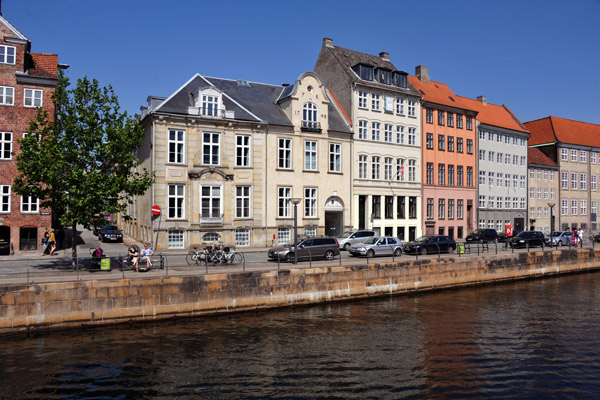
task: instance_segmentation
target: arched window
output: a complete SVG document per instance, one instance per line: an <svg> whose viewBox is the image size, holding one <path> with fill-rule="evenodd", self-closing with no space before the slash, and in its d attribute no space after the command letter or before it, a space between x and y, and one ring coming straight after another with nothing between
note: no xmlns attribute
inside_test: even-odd
<svg viewBox="0 0 600 400"><path fill-rule="evenodd" d="M314 103L308 102L304 104L303 109L302 128L317 129L319 128L318 117L318 111L317 107Z"/></svg>
<svg viewBox="0 0 600 400"><path fill-rule="evenodd" d="M219 242L220 240L220 236L218 233L210 232L212 233L207 233L203 235L203 241L206 242Z"/></svg>

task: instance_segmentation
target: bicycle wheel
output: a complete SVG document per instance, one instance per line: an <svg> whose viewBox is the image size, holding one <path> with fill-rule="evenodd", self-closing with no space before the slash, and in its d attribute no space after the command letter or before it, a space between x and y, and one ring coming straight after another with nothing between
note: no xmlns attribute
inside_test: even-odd
<svg viewBox="0 0 600 400"><path fill-rule="evenodd" d="M235 265L239 265L242 263L243 259L243 257L241 253L234 253L232 258L231 259L231 264Z"/></svg>
<svg viewBox="0 0 600 400"><path fill-rule="evenodd" d="M186 262L190 265L197 264L198 262L198 258L196 253L192 251L186 255Z"/></svg>

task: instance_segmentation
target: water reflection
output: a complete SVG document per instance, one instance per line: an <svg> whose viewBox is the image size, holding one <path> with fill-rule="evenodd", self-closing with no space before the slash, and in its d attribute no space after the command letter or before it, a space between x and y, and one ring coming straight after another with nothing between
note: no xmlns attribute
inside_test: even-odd
<svg viewBox="0 0 600 400"><path fill-rule="evenodd" d="M548 279L392 298L189 320L179 320L55 333L28 338L4 338L0 346L0 385L3 389L2 398L233 398L483 398L595 397L600 389L596 378L599 372L599 312L600 274L583 274Z"/></svg>

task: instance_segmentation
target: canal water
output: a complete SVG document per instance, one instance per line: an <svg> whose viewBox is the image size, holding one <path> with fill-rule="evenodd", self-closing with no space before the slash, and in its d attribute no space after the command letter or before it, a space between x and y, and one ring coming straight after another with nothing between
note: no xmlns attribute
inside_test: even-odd
<svg viewBox="0 0 600 400"><path fill-rule="evenodd" d="M526 398L597 398L600 390L600 272L542 279L352 302L205 318L187 319L50 333L26 338L0 338L0 399L169 399L173 398L248 399L270 398L297 399Z"/></svg>

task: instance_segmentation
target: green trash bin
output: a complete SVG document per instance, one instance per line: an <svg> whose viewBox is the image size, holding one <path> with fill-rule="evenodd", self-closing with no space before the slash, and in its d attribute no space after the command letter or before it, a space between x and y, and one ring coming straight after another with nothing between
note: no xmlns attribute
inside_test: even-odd
<svg viewBox="0 0 600 400"><path fill-rule="evenodd" d="M100 261L100 269L103 270L111 270L110 258L102 258Z"/></svg>
<svg viewBox="0 0 600 400"><path fill-rule="evenodd" d="M463 244L458 244L457 247L457 253L460 254L464 254L465 249Z"/></svg>

